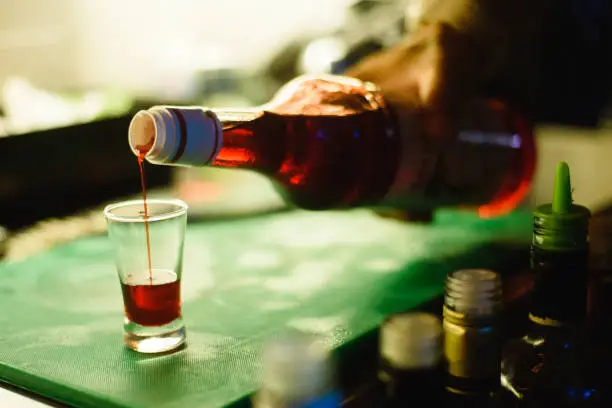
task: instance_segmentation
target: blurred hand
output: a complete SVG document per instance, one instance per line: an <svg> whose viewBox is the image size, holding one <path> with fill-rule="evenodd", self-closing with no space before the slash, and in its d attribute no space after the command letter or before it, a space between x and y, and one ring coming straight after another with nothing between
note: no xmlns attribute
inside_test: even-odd
<svg viewBox="0 0 612 408"><path fill-rule="evenodd" d="M420 27L403 42L392 48L371 56L349 70L346 75L374 83L380 87L387 101L398 115L400 130L408 125L410 131L414 130L415 123L414 118L418 118L417 123L431 140L447 141L455 137L455 130L462 102L473 98L479 85L479 76L482 72L477 65L478 56L476 50L467 37L450 26L442 23Z"/></svg>
<svg viewBox="0 0 612 408"><path fill-rule="evenodd" d="M392 48L369 57L348 71L346 75L374 83L380 88L386 100L397 114L400 132L421 133L428 142L445 144L453 141L456 136L460 112L464 101L474 99L479 85L479 76L482 72L477 65L478 55L468 38L447 24L433 24L421 27L403 42ZM377 211L378 215L406 221L430 222L433 214L428 212Z"/></svg>

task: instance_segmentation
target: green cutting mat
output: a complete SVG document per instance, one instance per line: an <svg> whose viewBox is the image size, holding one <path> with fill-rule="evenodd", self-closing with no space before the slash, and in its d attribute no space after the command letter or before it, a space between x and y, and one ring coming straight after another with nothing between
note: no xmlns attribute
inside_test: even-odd
<svg viewBox="0 0 612 408"><path fill-rule="evenodd" d="M259 365L258 351L263 340L274 333L289 327L322 334L332 347L337 347L375 327L385 314L417 305L441 293L443 275L452 267L472 265L455 265L444 261L492 240L524 240L529 236L530 214L521 213L495 220L484 221L465 214L441 213L434 226L409 225L379 218L367 211L328 213L295 212L241 221L191 224L187 232L183 285L184 315L188 331L188 348L172 355L153 357L137 355L122 346L122 301L109 245L106 236L84 238L16 263L0 265L0 379L4 381L79 407L203 408L224 406L255 390L257 386Z"/></svg>

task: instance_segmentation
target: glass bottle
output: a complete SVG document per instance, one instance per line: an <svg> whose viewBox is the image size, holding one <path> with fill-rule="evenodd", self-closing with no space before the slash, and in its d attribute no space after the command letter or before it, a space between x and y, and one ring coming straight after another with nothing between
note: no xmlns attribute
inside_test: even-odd
<svg viewBox="0 0 612 408"><path fill-rule="evenodd" d="M319 338L300 332L290 332L269 341L265 345L263 355L263 362L262 385L252 398L252 404L254 408L339 408L341 403L341 393L336 389L334 365L329 351Z"/></svg>
<svg viewBox="0 0 612 408"><path fill-rule="evenodd" d="M444 365L442 355L442 327L439 317L430 314L415 312L413 313L400 313L389 316L382 325L380 335L380 361L378 375L379 385L378 402L375 406L393 408L408 407L424 407L439 402L444 389L443 384Z"/></svg>
<svg viewBox="0 0 612 408"><path fill-rule="evenodd" d="M498 393L500 381L500 361L501 351L500 316L502 309L502 285L500 275L494 271L479 269L466 269L452 272L447 276L443 309L444 353L448 366L446 381L446 406L479 408L499 406Z"/></svg>
<svg viewBox="0 0 612 408"><path fill-rule="evenodd" d="M302 76L286 84L268 104L254 109L209 109L202 107L157 106L137 113L130 124L129 143L133 152L154 164L188 166L211 166L248 169L264 174L277 182L288 201L301 208L315 210L361 206L425 211L444 206L474 207L482 217L507 213L516 207L526 195L534 173L535 161L534 139L529 126L500 103L492 101L484 105L467 106L460 130L452 142L441 142L422 130L417 116L398 118L374 84L343 76Z"/></svg>
<svg viewBox="0 0 612 408"><path fill-rule="evenodd" d="M603 395L597 370L597 354L589 349L589 340L586 334L588 268L588 230L590 214L589 209L572 203L569 169L566 163L560 163L556 176L553 203L539 206L534 213L534 227L531 254L532 269L535 276L529 316L530 327L524 336L509 341L504 347L502 362L502 385L514 399L514 406L527 407L601 407Z"/></svg>

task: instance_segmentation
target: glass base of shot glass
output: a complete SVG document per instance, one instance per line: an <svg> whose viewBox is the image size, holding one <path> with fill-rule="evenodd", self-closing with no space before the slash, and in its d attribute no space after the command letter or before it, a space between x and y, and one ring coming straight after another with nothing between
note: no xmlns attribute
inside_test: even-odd
<svg viewBox="0 0 612 408"><path fill-rule="evenodd" d="M186 340L186 332L182 317L180 317L169 323L161 326L143 326L131 321L126 316L124 324L124 342L127 347L137 352L151 354L168 352L176 349L182 346Z"/></svg>

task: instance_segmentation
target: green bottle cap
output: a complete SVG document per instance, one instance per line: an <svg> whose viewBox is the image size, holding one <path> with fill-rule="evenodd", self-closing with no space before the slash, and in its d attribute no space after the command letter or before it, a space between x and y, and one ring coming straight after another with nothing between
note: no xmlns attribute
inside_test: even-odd
<svg viewBox="0 0 612 408"><path fill-rule="evenodd" d="M534 247L550 250L565 250L584 249L588 247L588 228L591 213L588 208L573 203L569 166L564 161L557 166L552 203L538 206L534 212L534 230L532 243Z"/></svg>

